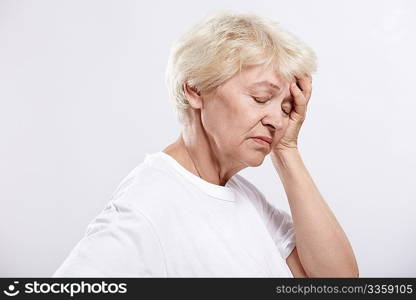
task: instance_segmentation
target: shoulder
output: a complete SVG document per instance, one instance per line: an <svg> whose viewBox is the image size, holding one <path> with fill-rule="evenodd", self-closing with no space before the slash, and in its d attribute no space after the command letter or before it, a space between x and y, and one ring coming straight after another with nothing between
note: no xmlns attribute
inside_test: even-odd
<svg viewBox="0 0 416 300"><path fill-rule="evenodd" d="M239 189L244 191L252 204L259 212L262 216L268 220L273 219L276 221L280 222L284 219L290 218L290 215L283 209L278 208L269 201L260 189L255 186L252 182L242 176L237 174L235 177L236 181L238 181Z"/></svg>
<svg viewBox="0 0 416 300"><path fill-rule="evenodd" d="M236 174L233 178L236 187L239 191L244 193L247 197L251 199L253 198L261 200L264 200L264 196L262 192L250 181L246 178L239 174Z"/></svg>
<svg viewBox="0 0 416 300"><path fill-rule="evenodd" d="M235 183L235 187L239 193L241 193L248 199L251 204L258 212L260 216L264 217L265 209L268 204L264 195L251 181L239 174L236 174L233 178Z"/></svg>
<svg viewBox="0 0 416 300"><path fill-rule="evenodd" d="M180 192L176 178L172 174L161 168L145 162L139 165L130 172L127 176L123 178L114 191L111 196L111 201L115 206L129 207L137 210L147 215L151 215L155 211L159 210L162 206L167 205L166 196Z"/></svg>

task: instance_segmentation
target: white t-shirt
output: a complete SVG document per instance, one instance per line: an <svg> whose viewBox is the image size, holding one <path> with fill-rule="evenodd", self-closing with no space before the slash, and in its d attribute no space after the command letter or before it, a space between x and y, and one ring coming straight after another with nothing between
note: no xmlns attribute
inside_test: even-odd
<svg viewBox="0 0 416 300"><path fill-rule="evenodd" d="M88 226L84 236L77 244L63 263L52 276L57 277L248 277L293 277L285 261L295 246L295 237L292 219L289 214L270 205L260 191L252 184L237 173L223 186L212 184L191 173L165 152L161 151L146 155L145 160L130 172L121 182L113 194L112 198L102 211Z"/></svg>

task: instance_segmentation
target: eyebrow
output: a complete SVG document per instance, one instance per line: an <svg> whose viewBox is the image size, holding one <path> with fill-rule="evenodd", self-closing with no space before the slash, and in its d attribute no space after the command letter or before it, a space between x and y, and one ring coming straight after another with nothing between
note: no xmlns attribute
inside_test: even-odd
<svg viewBox="0 0 416 300"><path fill-rule="evenodd" d="M255 88L260 86L264 86L275 89L275 90L279 90L282 89L278 86L268 81L262 81L254 83L248 87L251 88Z"/></svg>
<svg viewBox="0 0 416 300"><path fill-rule="evenodd" d="M280 91L281 89L280 87L268 81L262 81L254 83L248 87L249 90L260 86L265 86L269 88L276 89L274 90ZM284 101L289 100L290 102L294 102L294 100L291 94L282 100Z"/></svg>

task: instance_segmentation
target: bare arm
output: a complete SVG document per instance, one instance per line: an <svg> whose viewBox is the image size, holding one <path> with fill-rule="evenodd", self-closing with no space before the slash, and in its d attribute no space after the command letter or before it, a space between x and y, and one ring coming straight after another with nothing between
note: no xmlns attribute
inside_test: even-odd
<svg viewBox="0 0 416 300"><path fill-rule="evenodd" d="M318 190L304 165L300 155L297 149L291 150L271 152L271 158L274 166L277 171L285 189L289 204L294 224L296 237L296 247L287 260L290 269L295 276L303 277L301 266L309 277L359 277L359 272L356 260L353 251L346 235L330 209Z"/></svg>
<svg viewBox="0 0 416 300"><path fill-rule="evenodd" d="M304 269L303 268L302 264L300 261L297 251L296 246L291 253L286 259L286 262L291 272L295 278L304 278L308 277Z"/></svg>

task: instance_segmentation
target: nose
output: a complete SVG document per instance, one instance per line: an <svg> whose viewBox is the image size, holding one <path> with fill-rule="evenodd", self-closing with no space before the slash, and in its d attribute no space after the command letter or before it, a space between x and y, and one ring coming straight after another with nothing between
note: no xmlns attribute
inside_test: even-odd
<svg viewBox="0 0 416 300"><path fill-rule="evenodd" d="M270 128L272 131L273 129L272 133L273 135L275 131L278 131L283 128L283 121L284 117L283 115L284 113L281 108L281 104L279 101L275 101L275 103L269 105L266 110L264 118L262 120L263 125Z"/></svg>

